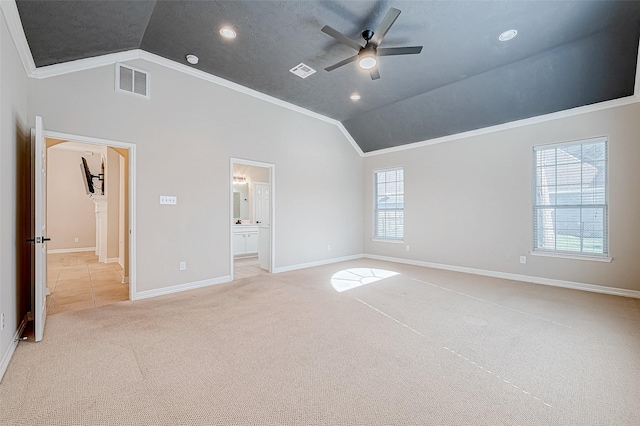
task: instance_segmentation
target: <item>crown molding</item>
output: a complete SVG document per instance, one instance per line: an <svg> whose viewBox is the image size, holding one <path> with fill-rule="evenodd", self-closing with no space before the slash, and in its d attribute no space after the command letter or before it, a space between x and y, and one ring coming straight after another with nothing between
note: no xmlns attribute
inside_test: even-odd
<svg viewBox="0 0 640 426"><path fill-rule="evenodd" d="M139 58L201 79L233 90L253 97L285 108L337 126L338 121L323 115L260 92L222 78L194 68L190 66L177 62L143 50L138 50L139 54Z"/></svg>
<svg viewBox="0 0 640 426"><path fill-rule="evenodd" d="M37 68L29 77L40 79L58 76L62 75L91 69L114 64L120 62L128 61L140 58L140 50L135 49L126 51L114 53L88 58L71 61Z"/></svg>
<svg viewBox="0 0 640 426"><path fill-rule="evenodd" d="M360 157L364 157L365 154L355 140L340 121L336 121L336 125L350 143L356 152L358 153Z"/></svg>
<svg viewBox="0 0 640 426"><path fill-rule="evenodd" d="M368 152L363 154L364 157L376 156L401 151L414 149L437 144L483 135L545 122L559 119L622 106L640 102L640 97L634 95L626 97L574 108L543 115L515 121L493 126L436 138L384 149Z"/></svg>
<svg viewBox="0 0 640 426"><path fill-rule="evenodd" d="M20 57L25 70L26 74L30 76L35 72L36 68L24 31L15 0L0 0L0 8L11 37Z"/></svg>

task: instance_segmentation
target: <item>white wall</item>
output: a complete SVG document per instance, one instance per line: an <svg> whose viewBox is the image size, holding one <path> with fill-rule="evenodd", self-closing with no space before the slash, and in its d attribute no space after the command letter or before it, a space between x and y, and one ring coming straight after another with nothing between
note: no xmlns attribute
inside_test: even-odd
<svg viewBox="0 0 640 426"><path fill-rule="evenodd" d="M80 166L84 156L93 175L99 175L101 166L101 154L88 155L81 151L65 149L64 143L48 149L47 168L47 227L48 235L51 239L47 246L49 250L89 248L96 246L96 229L95 204L86 192ZM96 193L100 192L98 186L102 184L95 178ZM76 237L79 241L75 242Z"/></svg>
<svg viewBox="0 0 640 426"><path fill-rule="evenodd" d="M28 254L31 247L24 240L29 237L29 212L22 209L29 190L29 140L27 136L27 78L6 26L4 16L0 16L0 311L5 317L5 327L0 333L0 379L9 360L13 347L13 339L24 316L30 307L30 285L28 272L23 269L28 267Z"/></svg>
<svg viewBox="0 0 640 426"><path fill-rule="evenodd" d="M137 291L143 291L230 275L229 158L233 157L275 164L275 250L276 268L362 253L362 160L336 126L319 120L143 60L135 60L131 65L151 72L151 100L114 91L114 67L110 66L29 82L30 122L35 115L42 115L47 130L133 143L137 145ZM159 195L175 195L179 201L176 206L159 205ZM187 261L188 271L179 271L179 261ZM327 251L327 244L332 244L332 251Z"/></svg>
<svg viewBox="0 0 640 426"><path fill-rule="evenodd" d="M364 170L365 252L369 254L560 280L640 291L640 142L640 103L630 105L439 144L366 158ZM609 244L611 263L532 256L528 253L532 248L532 146L590 138L608 135L609 169ZM373 170L398 165L405 167L405 245L371 242L373 224ZM528 256L524 265L517 260L520 255ZM408 243L412 251L404 251ZM511 255L511 263L505 260Z"/></svg>

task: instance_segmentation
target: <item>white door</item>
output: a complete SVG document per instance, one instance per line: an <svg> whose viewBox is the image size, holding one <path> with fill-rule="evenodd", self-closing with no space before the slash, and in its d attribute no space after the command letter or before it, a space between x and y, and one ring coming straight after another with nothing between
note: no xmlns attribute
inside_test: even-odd
<svg viewBox="0 0 640 426"><path fill-rule="evenodd" d="M47 282L47 243L46 212L46 144L41 116L36 116L36 126L32 134L32 143L34 159L34 195L33 193L35 223L33 241L35 245L35 263L34 308L34 329L36 342L42 340L46 316L46 297L48 293Z"/></svg>
<svg viewBox="0 0 640 426"><path fill-rule="evenodd" d="M256 223L268 225L270 224L269 210L270 200L270 191L268 183L254 183L254 219Z"/></svg>

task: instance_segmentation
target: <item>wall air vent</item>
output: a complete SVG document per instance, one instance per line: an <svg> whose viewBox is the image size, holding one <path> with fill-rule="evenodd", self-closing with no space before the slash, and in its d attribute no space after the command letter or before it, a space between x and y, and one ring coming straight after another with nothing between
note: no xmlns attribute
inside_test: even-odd
<svg viewBox="0 0 640 426"><path fill-rule="evenodd" d="M300 64L291 69L290 72L304 79L313 74L317 71L308 66L303 63L300 63Z"/></svg>
<svg viewBox="0 0 640 426"><path fill-rule="evenodd" d="M122 91L149 98L150 77L148 72L118 63L115 69L115 91Z"/></svg>

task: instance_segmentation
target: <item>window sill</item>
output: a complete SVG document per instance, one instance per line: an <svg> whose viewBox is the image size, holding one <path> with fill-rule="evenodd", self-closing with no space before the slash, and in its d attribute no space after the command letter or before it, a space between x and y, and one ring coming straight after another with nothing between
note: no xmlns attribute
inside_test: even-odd
<svg viewBox="0 0 640 426"><path fill-rule="evenodd" d="M399 244L404 244L404 240L386 239L376 238L372 238L371 241L376 242L388 243Z"/></svg>
<svg viewBox="0 0 640 426"><path fill-rule="evenodd" d="M559 253L554 252L534 251L532 250L528 252L533 256L550 257L569 259L588 261L603 262L608 263L612 261L612 258L607 256L598 256L581 254L577 254Z"/></svg>

